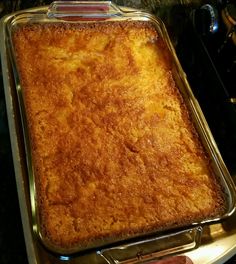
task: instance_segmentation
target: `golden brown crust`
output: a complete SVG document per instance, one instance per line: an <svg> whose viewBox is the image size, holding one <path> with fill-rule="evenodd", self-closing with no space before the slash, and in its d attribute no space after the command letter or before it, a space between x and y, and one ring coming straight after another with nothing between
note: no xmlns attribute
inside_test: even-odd
<svg viewBox="0 0 236 264"><path fill-rule="evenodd" d="M102 238L126 236L193 223L219 214L223 207L224 202L220 190L187 112L186 108L173 80L170 61L167 49L152 26L144 22L109 22L78 25L70 24L52 24L24 26L16 31L13 37L25 103L34 163L40 216L44 234L53 244L66 248L76 245L86 245Z"/></svg>

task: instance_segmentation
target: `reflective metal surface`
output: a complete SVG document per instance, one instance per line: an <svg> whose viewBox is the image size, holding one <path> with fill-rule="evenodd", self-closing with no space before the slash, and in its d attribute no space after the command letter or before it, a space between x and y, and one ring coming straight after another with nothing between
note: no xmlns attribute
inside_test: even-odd
<svg viewBox="0 0 236 264"><path fill-rule="evenodd" d="M236 214L235 214L227 220L221 224L213 225L209 227L205 227L203 230L202 245L198 249L188 253L186 255L190 257L194 264L211 264L209 263L221 264L225 262L231 258L236 252ZM236 262L231 262L234 263Z"/></svg>

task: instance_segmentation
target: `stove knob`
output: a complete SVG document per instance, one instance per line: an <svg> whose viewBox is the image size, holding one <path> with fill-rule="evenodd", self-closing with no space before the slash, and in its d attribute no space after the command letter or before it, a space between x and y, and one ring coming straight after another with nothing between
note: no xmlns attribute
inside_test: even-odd
<svg viewBox="0 0 236 264"><path fill-rule="evenodd" d="M218 12L216 9L216 8L209 4L206 4L204 5L198 9L195 10L193 18L193 22L198 33L204 36L206 36L212 34L213 34L218 31Z"/></svg>

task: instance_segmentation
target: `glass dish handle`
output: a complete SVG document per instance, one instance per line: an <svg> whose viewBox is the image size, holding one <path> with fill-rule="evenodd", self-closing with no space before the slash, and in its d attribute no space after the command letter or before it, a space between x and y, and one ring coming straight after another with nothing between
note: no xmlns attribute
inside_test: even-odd
<svg viewBox="0 0 236 264"><path fill-rule="evenodd" d="M137 242L127 244L97 251L97 254L101 256L108 264L136 264L145 263L149 261L153 261L163 257L175 254L180 254L189 250L197 248L200 244L202 232L202 226L198 226L196 227L177 232L144 240Z"/></svg>
<svg viewBox="0 0 236 264"><path fill-rule="evenodd" d="M115 4L110 1L55 1L50 4L50 5L47 12L47 17L56 19L65 20L96 20L100 19L102 20L107 19L111 17L118 16L122 15L122 11Z"/></svg>

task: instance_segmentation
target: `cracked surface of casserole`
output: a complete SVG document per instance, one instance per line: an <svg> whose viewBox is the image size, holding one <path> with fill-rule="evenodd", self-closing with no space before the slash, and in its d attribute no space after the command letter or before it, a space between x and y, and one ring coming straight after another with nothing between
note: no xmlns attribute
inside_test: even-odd
<svg viewBox="0 0 236 264"><path fill-rule="evenodd" d="M42 234L51 244L64 248L93 245L98 241L111 241L136 235L188 224L218 215L224 206L224 200L219 186L210 168L210 163L205 154L182 99L173 79L171 71L171 60L165 45L153 26L146 22L105 22L107 23L60 24L36 24L20 27L15 31L13 39L27 117L35 175L37 200Z"/></svg>

